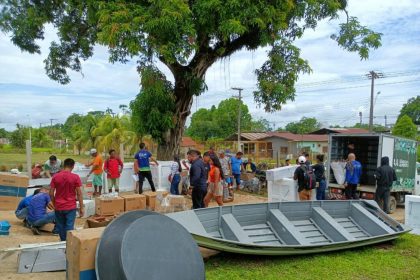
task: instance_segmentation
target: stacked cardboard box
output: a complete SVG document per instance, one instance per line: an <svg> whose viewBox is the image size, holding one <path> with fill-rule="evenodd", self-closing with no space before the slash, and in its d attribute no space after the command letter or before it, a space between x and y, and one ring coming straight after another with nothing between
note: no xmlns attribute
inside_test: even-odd
<svg viewBox="0 0 420 280"><path fill-rule="evenodd" d="M95 213L98 215L105 216L112 215L117 215L120 213L124 212L124 199L120 197L105 198L101 197L97 197L95 200L95 209L96 209Z"/></svg>
<svg viewBox="0 0 420 280"><path fill-rule="evenodd" d="M124 209L126 212L129 211L146 209L146 196L144 195L135 194L132 194L128 195L121 195L121 196L124 200L125 207Z"/></svg>
<svg viewBox="0 0 420 280"><path fill-rule="evenodd" d="M101 227L99 228L95 228L70 231L67 235L66 251L67 267L67 280L96 280L95 263L95 258L98 241L99 241L105 228Z"/></svg>
<svg viewBox="0 0 420 280"><path fill-rule="evenodd" d="M0 173L0 210L15 210L18 204L22 198L26 196L27 187L29 186L29 179L27 176L15 174L5 173Z"/></svg>
<svg viewBox="0 0 420 280"><path fill-rule="evenodd" d="M149 210L155 210L156 208L156 196L157 196L156 192L147 192L146 194L145 192L146 200L146 205Z"/></svg>

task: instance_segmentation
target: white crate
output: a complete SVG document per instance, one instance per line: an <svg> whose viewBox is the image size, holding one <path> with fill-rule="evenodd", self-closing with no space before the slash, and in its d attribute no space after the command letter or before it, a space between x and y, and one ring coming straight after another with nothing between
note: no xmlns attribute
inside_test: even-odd
<svg viewBox="0 0 420 280"><path fill-rule="evenodd" d="M413 229L410 233L419 234L420 236L420 196L414 195L406 195L405 198L405 224Z"/></svg>

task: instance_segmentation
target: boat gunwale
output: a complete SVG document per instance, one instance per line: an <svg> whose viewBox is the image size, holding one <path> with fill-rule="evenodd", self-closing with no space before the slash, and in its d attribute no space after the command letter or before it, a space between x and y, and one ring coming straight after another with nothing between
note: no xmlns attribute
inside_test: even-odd
<svg viewBox="0 0 420 280"><path fill-rule="evenodd" d="M343 246L349 248L357 247L372 244L379 243L384 241L396 239L400 235L407 233L413 229L397 221L389 216L378 207L374 205L374 201L360 200L334 201L312 201L298 202L301 203L310 204L312 209L314 204L318 204L321 206L326 203L336 202L350 204L358 204L377 211L382 215L385 214L387 219L395 225L387 225L391 228L401 227L402 230L398 229L393 233L389 233L365 237L355 240L335 241L330 243L322 244L298 245L289 245L285 244L277 245L266 245L251 243L246 243L238 241L222 238L213 237L208 233L205 235L198 234L190 232L199 245L207 248L216 249L223 247L223 251L230 251L225 249L226 247L231 248L240 246L252 250L266 249L274 252L279 249L303 249L325 248L329 251L339 249L333 249L337 247L341 248ZM219 209L219 219L221 216L222 207L228 207L233 208L242 206L263 205L270 206L268 205L293 204L297 202L284 202L271 202L255 203L220 206L191 210L197 217L199 219L197 213L201 212L205 212L211 209ZM228 245L226 246L209 246L207 242L203 244L202 239L211 240L211 243ZM177 216L182 214L184 212L177 212L175 213L170 213ZM279 207L268 209L281 209ZM234 246L229 246L230 244Z"/></svg>

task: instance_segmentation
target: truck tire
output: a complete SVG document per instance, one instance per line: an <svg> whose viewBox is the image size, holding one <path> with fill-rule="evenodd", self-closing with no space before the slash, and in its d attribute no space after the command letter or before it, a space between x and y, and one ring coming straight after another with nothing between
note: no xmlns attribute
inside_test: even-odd
<svg viewBox="0 0 420 280"><path fill-rule="evenodd" d="M397 201L395 197L396 196L391 195L390 197L389 204L389 210L391 214L394 213L397 207Z"/></svg>

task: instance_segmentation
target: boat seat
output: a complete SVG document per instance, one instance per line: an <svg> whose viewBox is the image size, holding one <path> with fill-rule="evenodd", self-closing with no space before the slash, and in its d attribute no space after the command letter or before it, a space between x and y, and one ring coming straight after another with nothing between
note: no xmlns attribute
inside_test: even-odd
<svg viewBox="0 0 420 280"><path fill-rule="evenodd" d="M239 223L232 214L224 214L221 218L221 228L223 232L224 237L231 240L238 241L242 243L247 243L252 244L253 242L252 241L247 234L243 229Z"/></svg>

